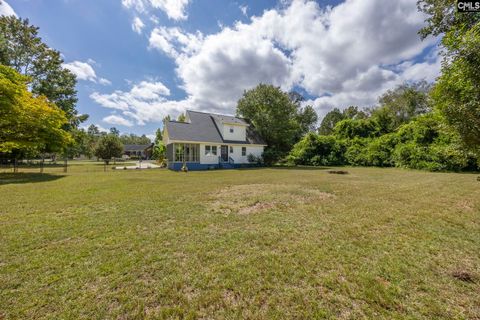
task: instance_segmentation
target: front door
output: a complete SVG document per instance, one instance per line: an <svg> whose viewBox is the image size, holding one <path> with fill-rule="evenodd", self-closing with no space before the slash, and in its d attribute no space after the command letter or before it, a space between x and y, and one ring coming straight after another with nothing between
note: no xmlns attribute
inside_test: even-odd
<svg viewBox="0 0 480 320"><path fill-rule="evenodd" d="M223 162L228 162L228 146L226 145L222 145L221 148L221 158Z"/></svg>

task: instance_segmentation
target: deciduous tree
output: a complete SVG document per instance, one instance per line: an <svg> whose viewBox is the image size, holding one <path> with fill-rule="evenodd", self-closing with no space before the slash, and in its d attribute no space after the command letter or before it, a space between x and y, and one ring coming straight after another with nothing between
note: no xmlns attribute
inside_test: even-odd
<svg viewBox="0 0 480 320"><path fill-rule="evenodd" d="M51 102L64 111L70 127L76 127L81 122L86 120L87 115L78 115L77 110L75 108L77 100L75 85L76 85L76 76L62 66L63 61L59 52L47 46L38 35L38 28L30 24L28 19L22 19L11 16L0 16L0 33L2 36L2 41L0 41L0 63L11 67L21 74L29 76L31 80L30 84L31 92L37 95L43 95Z"/></svg>
<svg viewBox="0 0 480 320"><path fill-rule="evenodd" d="M111 159L115 157L121 157L123 152L123 145L118 136L111 134L107 134L109 135L102 136L99 140L95 149L95 155L99 158L104 160L107 165L108 165Z"/></svg>
<svg viewBox="0 0 480 320"><path fill-rule="evenodd" d="M62 150L68 143L72 141L70 134L63 129L68 122L64 112L43 96L37 96L28 91L29 78L21 75L13 69L6 66L0 65L0 152L9 154L22 155L28 154L34 155L40 152L57 152Z"/></svg>
<svg viewBox="0 0 480 320"><path fill-rule="evenodd" d="M299 100L292 100L290 95L284 92L279 88L271 85L261 84L255 88L244 92L243 97L238 101L237 108L237 115L247 119L255 128L268 145L264 153L265 163L272 163L278 160L287 154L295 143L306 133L310 130L317 120L316 114L311 107L302 108Z"/></svg>
<svg viewBox="0 0 480 320"><path fill-rule="evenodd" d="M435 36L442 35L442 53L444 57L441 70L442 74L434 87L432 95L435 105L441 112L452 127L456 129L465 145L476 152L480 156L480 94L479 90L480 84L480 12L472 13L465 13L457 12L455 7L456 1L452 0L420 0L418 4L419 9L427 15L426 26L420 31L420 35L424 38L431 35Z"/></svg>

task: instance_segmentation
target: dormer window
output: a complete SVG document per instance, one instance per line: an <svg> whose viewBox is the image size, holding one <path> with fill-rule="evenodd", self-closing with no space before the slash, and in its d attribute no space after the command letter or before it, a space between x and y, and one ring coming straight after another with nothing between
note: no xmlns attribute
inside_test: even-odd
<svg viewBox="0 0 480 320"><path fill-rule="evenodd" d="M232 127L230 127L230 133L234 133L234 128Z"/></svg>

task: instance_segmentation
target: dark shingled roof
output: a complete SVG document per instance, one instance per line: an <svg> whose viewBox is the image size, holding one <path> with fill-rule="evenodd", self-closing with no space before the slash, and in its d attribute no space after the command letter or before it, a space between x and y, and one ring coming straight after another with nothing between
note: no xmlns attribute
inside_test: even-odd
<svg viewBox="0 0 480 320"><path fill-rule="evenodd" d="M153 144L138 145L136 144L125 144L124 147L124 151L143 151L148 148L152 146Z"/></svg>
<svg viewBox="0 0 480 320"><path fill-rule="evenodd" d="M170 121L166 123L169 138L172 140L182 141L222 143L247 144L265 144L265 143L252 127L248 125L246 132L246 141L240 141L224 140L221 135L219 130L215 122L222 122L242 124L248 124L244 119L228 116L192 111L187 111L188 117L191 121L187 123L175 121Z"/></svg>

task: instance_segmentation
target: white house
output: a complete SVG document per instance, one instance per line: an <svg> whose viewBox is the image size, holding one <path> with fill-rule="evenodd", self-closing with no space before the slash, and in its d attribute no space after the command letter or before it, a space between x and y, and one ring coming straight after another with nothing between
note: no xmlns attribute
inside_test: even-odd
<svg viewBox="0 0 480 320"><path fill-rule="evenodd" d="M165 124L163 138L167 151L168 168L174 170L181 170L184 160L189 170L201 170L213 168L233 168L250 165L247 157L251 154L257 157L261 156L266 145L253 128L243 119L237 117L192 111L186 111L186 122L170 121Z"/></svg>

